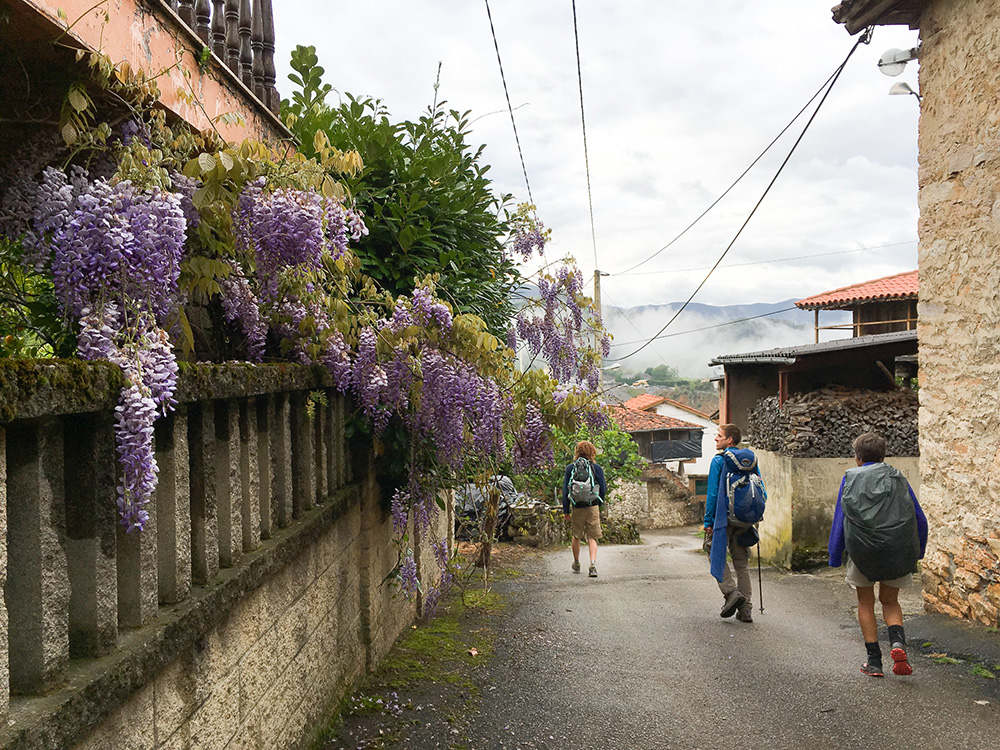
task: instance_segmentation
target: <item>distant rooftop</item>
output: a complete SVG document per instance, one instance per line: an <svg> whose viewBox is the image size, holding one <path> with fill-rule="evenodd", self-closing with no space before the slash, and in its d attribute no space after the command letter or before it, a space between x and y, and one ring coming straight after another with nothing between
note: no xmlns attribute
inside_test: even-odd
<svg viewBox="0 0 1000 750"><path fill-rule="evenodd" d="M709 415L693 407L670 398L651 394L642 394L633 398L626 400L623 404L626 408L645 411L665 403L693 414L706 419L711 419Z"/></svg>
<svg viewBox="0 0 1000 750"><path fill-rule="evenodd" d="M627 432L648 432L664 430L703 430L705 426L650 412L633 409L622 406L611 406L610 411L612 417L621 428Z"/></svg>
<svg viewBox="0 0 1000 750"><path fill-rule="evenodd" d="M808 297L795 303L800 309L843 309L854 304L870 302L910 299L916 299L918 295L918 270L911 271L867 281Z"/></svg>
<svg viewBox="0 0 1000 750"><path fill-rule="evenodd" d="M835 340L813 344L779 348L756 352L717 356L710 361L709 365L744 364L761 363L792 364L800 357L809 355L908 342L917 342L917 330L908 330L881 334L876 334Z"/></svg>

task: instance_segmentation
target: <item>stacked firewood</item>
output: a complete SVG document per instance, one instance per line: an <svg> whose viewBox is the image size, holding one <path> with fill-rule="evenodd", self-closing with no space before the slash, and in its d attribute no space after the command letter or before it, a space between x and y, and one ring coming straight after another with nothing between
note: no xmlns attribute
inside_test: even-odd
<svg viewBox="0 0 1000 750"><path fill-rule="evenodd" d="M831 386L805 393L791 395L780 408L777 397L763 398L750 413L746 442L755 447L795 457L852 457L852 440L863 432L876 432L887 440L887 456L918 456L918 399L916 391L906 388L885 392L854 390L836 386Z"/></svg>

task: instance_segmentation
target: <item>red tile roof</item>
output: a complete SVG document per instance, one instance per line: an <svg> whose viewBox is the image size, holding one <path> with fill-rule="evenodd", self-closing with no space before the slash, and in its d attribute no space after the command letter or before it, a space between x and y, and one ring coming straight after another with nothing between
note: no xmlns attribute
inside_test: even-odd
<svg viewBox="0 0 1000 750"><path fill-rule="evenodd" d="M916 299L918 294L918 271L914 270L853 285L826 292L803 299L795 303L800 309L840 309L853 303L909 299Z"/></svg>
<svg viewBox="0 0 1000 750"><path fill-rule="evenodd" d="M665 401L664 397L658 396L651 394L642 394L625 401L622 405L626 408L640 410L646 410L656 406Z"/></svg>
<svg viewBox="0 0 1000 750"><path fill-rule="evenodd" d="M706 414L695 408L672 399L666 397L649 394L642 394L633 398L626 400L622 405L627 408L645 411L665 403L675 407L706 419L711 419L710 415Z"/></svg>
<svg viewBox="0 0 1000 750"><path fill-rule="evenodd" d="M704 426L651 412L627 408L623 406L609 406L612 417L621 428L627 432L644 432L664 430L703 430Z"/></svg>

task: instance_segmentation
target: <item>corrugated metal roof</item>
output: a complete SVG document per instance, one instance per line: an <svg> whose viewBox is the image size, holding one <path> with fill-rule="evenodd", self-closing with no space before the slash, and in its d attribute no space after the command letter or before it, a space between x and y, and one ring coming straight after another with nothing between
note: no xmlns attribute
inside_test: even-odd
<svg viewBox="0 0 1000 750"><path fill-rule="evenodd" d="M905 299L916 299L918 295L918 271L914 270L844 287L805 298L795 303L800 309L841 309L846 306L859 303Z"/></svg>
<svg viewBox="0 0 1000 750"><path fill-rule="evenodd" d="M911 330L832 340L828 342L767 350L758 352L717 356L710 361L709 365L742 364L759 363L792 364L800 357L806 355L870 347L917 340L917 331Z"/></svg>

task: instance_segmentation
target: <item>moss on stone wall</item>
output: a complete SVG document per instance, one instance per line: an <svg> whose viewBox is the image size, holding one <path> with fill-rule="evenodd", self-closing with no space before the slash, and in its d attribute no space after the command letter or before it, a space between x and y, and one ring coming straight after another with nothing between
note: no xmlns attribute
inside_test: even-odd
<svg viewBox="0 0 1000 750"><path fill-rule="evenodd" d="M32 360L17 359L0 359L0 423L52 414L80 413L113 408L125 383L123 374L117 366L106 362L86 362L74 359Z"/></svg>

